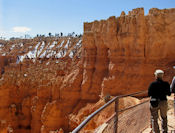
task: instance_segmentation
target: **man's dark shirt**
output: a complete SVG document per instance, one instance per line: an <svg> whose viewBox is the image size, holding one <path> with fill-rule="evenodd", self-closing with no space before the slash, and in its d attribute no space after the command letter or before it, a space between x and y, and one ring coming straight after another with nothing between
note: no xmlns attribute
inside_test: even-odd
<svg viewBox="0 0 175 133"><path fill-rule="evenodd" d="M167 94L169 97L171 94L170 90L170 86L169 83L160 79L157 79L157 80L151 83L148 89L148 95L151 96L152 96L152 98L160 99L161 101L163 100L167 100L167 96L166 98Z"/></svg>

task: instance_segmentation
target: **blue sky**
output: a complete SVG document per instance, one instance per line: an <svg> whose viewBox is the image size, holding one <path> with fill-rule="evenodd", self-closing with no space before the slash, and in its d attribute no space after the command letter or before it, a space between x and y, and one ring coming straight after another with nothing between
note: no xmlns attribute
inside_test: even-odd
<svg viewBox="0 0 175 133"><path fill-rule="evenodd" d="M149 9L154 7L162 9L167 8L175 8L175 0L0 0L0 36L6 37L19 36L26 34L31 34L29 35L34 36L37 34L46 34L46 35L50 32L53 34L62 32L65 34L73 32L78 33L83 33L83 22L90 22L95 20L106 19L111 16L120 16L121 11L125 11L126 13L134 8L144 7L145 11L145 14L147 14Z"/></svg>

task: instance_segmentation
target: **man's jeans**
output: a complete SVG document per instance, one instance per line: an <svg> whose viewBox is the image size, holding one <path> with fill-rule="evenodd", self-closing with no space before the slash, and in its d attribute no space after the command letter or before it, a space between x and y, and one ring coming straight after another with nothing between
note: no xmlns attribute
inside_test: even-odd
<svg viewBox="0 0 175 133"><path fill-rule="evenodd" d="M152 107L150 104L151 118L151 123L153 131L153 133L160 133L158 122L158 112L160 109L160 113L162 120L162 127L163 133L167 133L168 129L167 128L167 112L168 106L167 101L163 100L165 101L160 101L158 107Z"/></svg>

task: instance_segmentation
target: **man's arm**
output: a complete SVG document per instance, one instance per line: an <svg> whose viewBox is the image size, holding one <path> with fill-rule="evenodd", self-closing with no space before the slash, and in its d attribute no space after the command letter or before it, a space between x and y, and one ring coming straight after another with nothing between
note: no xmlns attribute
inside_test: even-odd
<svg viewBox="0 0 175 133"><path fill-rule="evenodd" d="M175 93L175 77L174 77L170 86L171 92L174 93Z"/></svg>
<svg viewBox="0 0 175 133"><path fill-rule="evenodd" d="M152 83L151 83L148 88L148 95L149 97L152 96Z"/></svg>

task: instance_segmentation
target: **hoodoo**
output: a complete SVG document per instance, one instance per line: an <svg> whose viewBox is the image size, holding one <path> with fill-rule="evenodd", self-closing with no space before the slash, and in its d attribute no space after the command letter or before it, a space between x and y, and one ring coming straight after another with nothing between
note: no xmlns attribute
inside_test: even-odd
<svg viewBox="0 0 175 133"><path fill-rule="evenodd" d="M167 75L166 80L170 80L173 75L172 67L175 63L174 57L175 55L174 48L175 50L175 31L174 33L175 27L175 9L167 9L161 10L154 8L150 10L148 15L144 16L144 8L138 8L131 11L126 15L123 11L120 17L111 17L107 20L95 21L91 23L84 23L84 31L83 42L84 56L82 56L84 63L84 74L82 86L82 92L83 90L85 95L87 91L97 96L93 97L91 94L92 99L99 95L100 91L104 95L108 94L113 95L123 94L135 92L141 90L145 90L152 79L152 74L156 68L160 68L166 71Z"/></svg>
<svg viewBox="0 0 175 133"><path fill-rule="evenodd" d="M0 47L0 54L6 56L0 57L0 67L4 69L1 73L0 86L0 132L11 131L15 133L40 133L38 132L47 133L50 131L57 132L68 132L73 130L86 116L105 103L100 99L108 95L114 96L122 94L127 94L147 89L148 85L153 79L153 72L158 68L166 71L165 80L170 81L175 73L173 69L175 62L175 8L160 10L156 8L150 9L148 15L144 15L144 8L138 8L132 10L127 14L123 11L119 17L113 16L105 20L84 23L84 30L83 37L62 37L58 38L50 37L38 37L26 40L24 39L13 41L4 41ZM138 103L138 99L130 98L131 104ZM8 62L4 64L5 59L12 59L8 57L14 57L13 61L7 60ZM92 124L95 127L88 127L91 129L97 127ZM111 111L107 110L108 114Z"/></svg>

